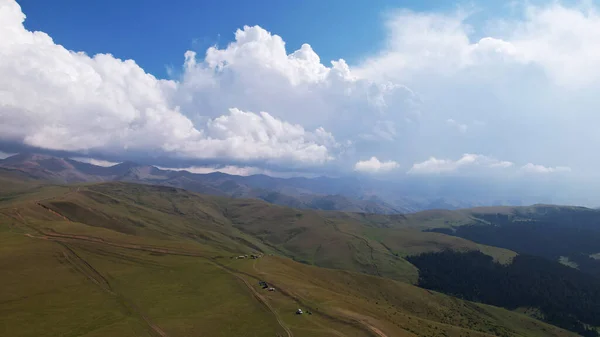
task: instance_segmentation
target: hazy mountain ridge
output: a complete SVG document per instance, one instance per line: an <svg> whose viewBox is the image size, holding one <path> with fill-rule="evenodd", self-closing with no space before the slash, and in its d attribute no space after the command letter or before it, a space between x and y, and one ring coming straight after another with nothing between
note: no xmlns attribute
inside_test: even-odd
<svg viewBox="0 0 600 337"><path fill-rule="evenodd" d="M310 178L301 177L287 178L278 178L265 175L238 176L217 172L205 174L192 173L187 171L162 169L152 166L126 162L107 167L80 162L76 160L37 154L18 154L0 161L0 167L18 169L36 178L61 183L120 181L171 186L205 194L228 196L240 198L257 198L273 203L290 207L386 214L401 213L410 213L430 209L456 209L493 204L521 205L521 201L515 200L508 202L500 200L488 201L458 196L449 198L440 195L425 184L401 183L397 184L366 178L351 177L337 178L324 177Z"/></svg>

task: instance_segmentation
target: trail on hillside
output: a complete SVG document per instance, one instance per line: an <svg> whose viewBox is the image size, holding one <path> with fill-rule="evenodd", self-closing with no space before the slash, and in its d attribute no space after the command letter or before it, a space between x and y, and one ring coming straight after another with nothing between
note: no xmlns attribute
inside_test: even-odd
<svg viewBox="0 0 600 337"><path fill-rule="evenodd" d="M162 337L169 337L169 335L156 324L150 320L150 318L143 313L136 304L122 295L115 292L106 278L86 260L78 254L67 244L68 240L64 239L66 235L57 234L57 237L53 237L53 235L44 233L38 230L42 235L38 236L27 233L26 236L32 238L47 240L51 240L57 243L63 247L63 256L67 262L73 266L78 271L92 282L111 295L119 297L123 300L123 303L139 316L146 323L152 334ZM99 242L95 240L85 240L88 241ZM79 236L72 236L74 239Z"/></svg>
<svg viewBox="0 0 600 337"><path fill-rule="evenodd" d="M62 218L68 222L72 222L70 219L63 215L57 212L45 205L38 202L37 205L45 209L51 213L61 218Z"/></svg>
<svg viewBox="0 0 600 337"><path fill-rule="evenodd" d="M316 321L313 321L314 325L315 324L324 330L328 331L337 336L343 337L347 337L344 334L332 328L326 326ZM265 273L260 271L257 267L257 262L260 260L256 259L255 259L252 265L253 269L256 273L260 275L264 275Z"/></svg>
<svg viewBox="0 0 600 337"><path fill-rule="evenodd" d="M71 240L77 240L108 245L121 248L173 255L196 257L203 258L241 280L250 290L254 296L272 312L280 326L285 330L288 337L293 337L293 333L285 324L277 312L268 302L265 298L256 291L249 282L240 275L242 274L254 278L254 276L243 272L234 270L223 265L213 260L212 257L198 252L184 251L161 247L144 246L136 244L116 243L99 238L81 235L76 235L56 233L43 233L40 235L24 234L28 237L61 242L68 242ZM351 320L357 325L363 327L364 331L377 337L389 337L376 327L363 320L352 318ZM140 314L152 329L162 337L167 337L167 335L155 325L150 322L145 315ZM299 299L274 284L279 292L295 301L300 303ZM320 312L320 314L335 320L345 323L349 323L327 314ZM332 329L328 329L333 333L339 336L344 336L344 335ZM254 263L253 267L256 272L261 273Z"/></svg>
<svg viewBox="0 0 600 337"><path fill-rule="evenodd" d="M368 322L367 317L352 312L344 309L338 308L338 311L345 314L346 315L353 318L356 322L364 326L372 333L377 337L390 337L387 335L381 330L370 323Z"/></svg>
<svg viewBox="0 0 600 337"><path fill-rule="evenodd" d="M258 259L255 259L252 266L253 266L254 271L258 274L261 275L259 274L263 274L263 273L259 271L256 265L258 261Z"/></svg>
<svg viewBox="0 0 600 337"><path fill-rule="evenodd" d="M380 337L389 337L382 332L382 331L375 327L365 322L361 322L366 326L372 331Z"/></svg>
<svg viewBox="0 0 600 337"><path fill-rule="evenodd" d="M263 296L256 291L241 274L254 278L252 275L239 271L234 270L217 262L210 256L202 253L161 247L108 241L102 238L84 235L66 234L54 232L51 233L45 232L28 224L19 212L15 209L17 217L22 221L25 226L40 234L38 235L26 234L28 237L54 241L59 243L67 248L66 244L72 240L84 241L92 243L103 244L115 247L155 253L203 258L234 276L243 282L250 290L255 298L261 302L275 317L278 323L286 333L288 337L294 337L293 333L280 317L278 313ZM92 275L84 274L93 282L99 285L110 292L111 292L109 283L95 269L71 250L74 255L81 259L84 264L88 266L92 271ZM152 330L161 337L167 337L169 336L138 309L136 305L130 302L130 305L135 312L139 314ZM378 266L375 262L373 254L373 249L367 240L361 237L342 231L334 223L334 229L363 241L370 250L372 262L377 274L379 274ZM358 320L352 320L365 328L365 332L374 333L378 337L387 337L378 329ZM70 222L70 220L61 214L43 205L38 200L37 204L54 214ZM278 287L281 293L295 301L302 304L299 299ZM342 337L345 335L333 329L317 324L333 334ZM322 313L320 314L326 317L348 324L350 323L335 317ZM256 265L257 260L255 260L253 266L254 271L259 275L265 273L259 271ZM79 189L75 190L70 190L67 194L78 193Z"/></svg>
<svg viewBox="0 0 600 337"><path fill-rule="evenodd" d="M154 247L149 247L131 244L117 243L106 241L100 238L91 237L79 235L74 235L54 233L44 233L44 235L39 236L28 234L24 234L28 237L55 241L62 244L71 240L80 240L89 242L105 244L116 247L151 252L173 255L178 255L204 258L208 259L211 263L227 272L240 280L249 288L252 293L267 309L273 313L278 323L284 330L288 337L293 337L293 333L285 324L277 312L268 302L265 298L261 295L241 276L217 263L212 262L209 257L200 253L183 251L178 251L170 249ZM145 315L144 316L134 304L135 311L139 313L149 326L162 337L167 337L167 334L154 324ZM94 278L89 276L95 284L100 282Z"/></svg>
<svg viewBox="0 0 600 337"><path fill-rule="evenodd" d="M135 304L131 303L130 304L135 312L138 313L150 328L161 337L168 337L168 334L157 325L150 320L149 317L142 313L140 309Z"/></svg>
<svg viewBox="0 0 600 337"><path fill-rule="evenodd" d="M112 290L110 285L107 279L97 270L84 259L80 256L70 247L66 244L61 242L56 242L64 248L63 255L66 261L82 274L105 291L113 295L117 294Z"/></svg>
<svg viewBox="0 0 600 337"><path fill-rule="evenodd" d="M368 248L370 253L371 263L372 265L375 270L376 276L382 276L379 270L379 266L377 264L375 260L374 253L374 248L370 245L369 241L365 238L355 234L341 230L338 225L332 222L330 222L330 223L335 230L339 232L355 238L363 242Z"/></svg>
<svg viewBox="0 0 600 337"><path fill-rule="evenodd" d="M64 248L63 255L68 262L77 270L98 286L111 295L119 297L124 301L126 306L127 306L140 316L152 331L161 337L168 337L168 334L157 325L150 320L134 303L123 296L113 291L107 279L96 269L88 262L65 243L61 242L56 242Z"/></svg>
<svg viewBox="0 0 600 337"><path fill-rule="evenodd" d="M168 337L168 334L146 316L135 303L114 291L111 287L107 279L96 269L88 262L65 243L56 241L66 250L63 251L63 255L68 262L77 270L98 286L111 295L119 297L124 301L124 304L141 317L150 329L157 335L161 337ZM32 237L34 236L28 235L28 236Z"/></svg>
<svg viewBox="0 0 600 337"><path fill-rule="evenodd" d="M271 311L274 315L278 323L286 332L288 337L293 337L292 331L288 328L280 317L278 313L263 296L258 293L254 287L250 284L241 276L232 272L226 268L224 268L218 264L215 264L220 268L224 270L237 278L243 282L251 291L255 297Z"/></svg>
<svg viewBox="0 0 600 337"><path fill-rule="evenodd" d="M87 242L104 244L115 247L129 249L165 254L187 256L209 258L211 257L199 252L195 252L176 250L169 248L150 246L146 246L137 244L121 243L114 242L95 237L82 235L77 235L57 233L48 233L44 232L40 235L24 234L27 236L34 238L56 241L63 242L69 242L69 240L74 240L87 241Z"/></svg>

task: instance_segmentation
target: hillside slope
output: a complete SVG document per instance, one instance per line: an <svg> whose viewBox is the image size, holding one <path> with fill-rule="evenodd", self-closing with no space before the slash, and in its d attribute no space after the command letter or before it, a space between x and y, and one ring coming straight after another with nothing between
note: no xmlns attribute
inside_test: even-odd
<svg viewBox="0 0 600 337"><path fill-rule="evenodd" d="M371 228L386 230L381 221L367 216L361 222L352 214L294 210L257 201L209 197L167 187L113 183L79 186L47 186L10 196L0 203L0 265L5 276L0 281L3 291L0 300L0 334L14 336L45 336L68 335L91 336L186 336L202 334L213 336L410 336L570 336L574 335L520 314L493 307L467 302L386 278L357 273L361 271L411 281L416 276L414 267L366 234ZM402 229L417 242L419 235L427 235L428 240L447 236ZM431 251L438 243L434 241L415 247L408 247L406 251ZM455 249L468 249L476 245L466 240L452 238ZM231 258L249 252L263 252L265 256L257 260ZM285 256L313 259L307 262L338 269L328 269L295 262ZM259 279L266 281L277 290L271 293L258 286ZM294 315L296 308L302 308L311 314Z"/></svg>
<svg viewBox="0 0 600 337"><path fill-rule="evenodd" d="M430 219L421 223L421 227L433 232L442 233L466 239L483 244L506 248L519 253L534 255L556 261L596 276L600 276L600 261L596 258L600 252L600 210L580 207L549 205L535 205L528 207L491 207L470 209L447 213ZM418 213L410 217L425 219Z"/></svg>
<svg viewBox="0 0 600 337"><path fill-rule="evenodd" d="M117 233L146 237L158 240L182 240L202 243L230 251L241 251L243 247L262 252L276 253L303 262L323 267L351 270L416 283L417 270L403 258L407 255L450 248L456 250L480 250L498 260L506 261L515 254L504 249L482 246L464 239L436 233L429 233L407 227L397 221L401 216L392 217L293 209L251 199L237 199L203 196L183 190L166 187L120 183L104 183L78 187L62 188L55 197L25 203L22 213L38 217L58 214L71 222L85 223L87 227L80 227L76 230L98 231L102 228L110 229ZM57 188L48 186L37 193Z"/></svg>
<svg viewBox="0 0 600 337"><path fill-rule="evenodd" d="M419 285L428 289L440 291L466 299L504 307L508 309L529 311L548 322L588 337L597 337L600 324L600 284L597 278L554 261L529 255L518 255L510 265L501 265L493 262L491 258L478 252L465 253L447 251L435 253L427 253L408 258L420 269Z"/></svg>

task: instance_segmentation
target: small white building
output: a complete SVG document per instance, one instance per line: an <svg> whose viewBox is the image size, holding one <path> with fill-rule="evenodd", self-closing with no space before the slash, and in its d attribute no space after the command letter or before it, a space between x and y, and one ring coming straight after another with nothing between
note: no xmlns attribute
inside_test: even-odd
<svg viewBox="0 0 600 337"><path fill-rule="evenodd" d="M299 308L296 312L296 314L300 314L299 315L303 314L303 311L300 309Z"/></svg>

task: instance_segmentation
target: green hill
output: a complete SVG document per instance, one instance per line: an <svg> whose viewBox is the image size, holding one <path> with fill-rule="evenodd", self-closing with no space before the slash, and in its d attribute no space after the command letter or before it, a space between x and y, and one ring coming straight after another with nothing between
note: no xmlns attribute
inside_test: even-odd
<svg viewBox="0 0 600 337"><path fill-rule="evenodd" d="M600 250L600 210L581 207L549 205L534 205L527 207L498 207L478 208L453 212L455 216L460 215L465 218L460 221L449 222L436 221L429 221L426 226L428 231L446 234L484 244L512 250L520 254L528 254L556 261L596 276L600 276L600 261L594 258Z"/></svg>
<svg viewBox="0 0 600 337"><path fill-rule="evenodd" d="M467 240L436 233L423 232L404 225L394 217L364 215L306 210L297 210L250 199L236 199L202 196L183 190L168 187L117 183L105 183L70 188L49 186L36 192L36 196L44 195L43 199L25 202L23 212L35 218L53 216L69 221L54 225L51 230L83 231L85 235L109 229L111 237L119 233L156 240L183 240L189 243L200 243L231 252L252 250L279 254L299 261L324 267L350 270L412 282L416 282L417 270L403 258L407 255L449 248L459 250L480 250L499 260L505 261L515 254L503 249L482 246ZM53 197L44 196L55 190L59 193ZM72 222L83 223L87 226L73 226ZM386 223L377 220L387 219Z"/></svg>
<svg viewBox="0 0 600 337"><path fill-rule="evenodd" d="M114 183L73 186L39 186L34 182L22 180L21 185L3 194L0 204L0 263L3 273L0 283L1 336L195 336L333 336L569 336L573 334L518 313L461 300L414 286L419 272L404 256L448 248L460 251L479 250L501 261L514 253L438 233L426 233L402 224L401 217L290 209L255 200L208 197L169 187ZM232 258L239 255L258 253L264 256L256 260ZM276 289L273 293L258 286L261 279ZM311 314L294 315L298 307Z"/></svg>

